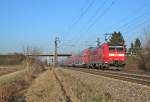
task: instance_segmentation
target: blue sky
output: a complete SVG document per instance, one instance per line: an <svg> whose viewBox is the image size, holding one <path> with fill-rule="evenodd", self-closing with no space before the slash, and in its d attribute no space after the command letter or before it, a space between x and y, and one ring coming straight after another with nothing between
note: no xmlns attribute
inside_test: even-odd
<svg viewBox="0 0 150 102"><path fill-rule="evenodd" d="M52 52L54 44L53 43L55 37L59 37L61 42L59 45L59 52L77 52L83 49L92 45L96 45L96 38L100 37L101 41L104 42L104 33L111 33L114 31L121 31L126 41L127 46L137 37L142 37L143 32L144 28L148 28L150 21L150 0L0 0L0 53L21 52L23 47L28 45L33 47L37 47L46 52Z"/></svg>

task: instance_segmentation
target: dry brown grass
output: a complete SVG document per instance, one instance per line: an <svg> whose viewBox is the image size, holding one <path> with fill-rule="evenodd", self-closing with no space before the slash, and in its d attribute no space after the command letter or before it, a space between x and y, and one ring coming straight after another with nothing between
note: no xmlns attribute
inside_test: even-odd
<svg viewBox="0 0 150 102"><path fill-rule="evenodd" d="M57 82L55 77L52 71L49 70L47 71L41 75L39 76L41 77L37 78L30 88L28 90L26 96L26 101L29 102L65 102L65 97L64 97L58 82Z"/></svg>
<svg viewBox="0 0 150 102"><path fill-rule="evenodd" d="M128 56L127 59L126 66L121 70L127 71L140 72L141 71L139 67L138 66L138 57L136 56Z"/></svg>
<svg viewBox="0 0 150 102"><path fill-rule="evenodd" d="M9 85L13 84L14 83L19 79L20 79L24 76L25 72L25 70L21 70L23 71L19 71L8 74L4 75L0 77L0 86Z"/></svg>
<svg viewBox="0 0 150 102"><path fill-rule="evenodd" d="M0 102L8 102L11 95L15 89L13 87L9 86L2 86L4 87L0 87Z"/></svg>
<svg viewBox="0 0 150 102"><path fill-rule="evenodd" d="M26 58L26 59L23 63L23 67L26 69L27 73L33 75L33 76L37 76L37 75L45 70L46 70L43 64L43 63L38 60L35 60L30 58Z"/></svg>
<svg viewBox="0 0 150 102"><path fill-rule="evenodd" d="M26 96L26 101L29 102L66 102L66 95L70 98L71 101L74 102L111 102L111 95L107 92L104 94L99 94L99 90L97 90L92 86L83 82L80 79L80 78L73 77L72 75L63 71L59 70L56 69L55 72L60 80L61 84L62 84L64 89L66 92L66 94L65 96L64 94L59 83L54 74L53 71L49 70L41 75L39 76L41 77L37 78L30 88L28 90Z"/></svg>
<svg viewBox="0 0 150 102"><path fill-rule="evenodd" d="M16 69L9 69L3 68L5 69L0 68L0 76L10 73L16 72L18 70Z"/></svg>
<svg viewBox="0 0 150 102"><path fill-rule="evenodd" d="M18 100L23 100L20 102L24 102L25 100L24 93L21 92L25 92L22 90L24 90L29 87L29 86L35 77L37 77L43 70L42 71L43 67L42 64L39 63L35 61L32 61L32 63L29 63L31 64L27 66L26 64L27 62L22 64L20 67L22 67L17 69L21 71L17 71L9 74L4 75L0 77L0 102L16 102ZM4 70L9 69L8 66L5 66ZM26 67L30 67L30 71L26 70L29 69ZM36 71L35 69L37 69L37 73ZM23 70L20 70L21 69Z"/></svg>
<svg viewBox="0 0 150 102"><path fill-rule="evenodd" d="M22 65L1 65L0 68L0 76L11 73L24 69L22 67Z"/></svg>
<svg viewBox="0 0 150 102"><path fill-rule="evenodd" d="M138 58L139 62L138 61L139 65L138 63L139 67L140 68L144 70L149 71L150 71L150 38L147 43L143 49L139 52Z"/></svg>
<svg viewBox="0 0 150 102"><path fill-rule="evenodd" d="M22 79L25 72L25 71L21 69L23 69L21 65L4 65L2 66L1 64L0 69L0 76L1 74L0 81L0 102L11 102L10 99L11 101L13 97L11 97L14 92L16 92L19 88L20 90L20 85L22 82L18 80ZM23 71L18 71L21 70Z"/></svg>
<svg viewBox="0 0 150 102"><path fill-rule="evenodd" d="M24 63L17 65L0 65L0 76L4 75L15 72L17 71L26 69L26 65L25 67Z"/></svg>
<svg viewBox="0 0 150 102"><path fill-rule="evenodd" d="M16 72L2 76L1 78L0 76L0 102L9 102L10 98L12 98L11 95L16 91L20 89L20 86L21 82L19 81L23 76L25 72L26 71L20 71Z"/></svg>

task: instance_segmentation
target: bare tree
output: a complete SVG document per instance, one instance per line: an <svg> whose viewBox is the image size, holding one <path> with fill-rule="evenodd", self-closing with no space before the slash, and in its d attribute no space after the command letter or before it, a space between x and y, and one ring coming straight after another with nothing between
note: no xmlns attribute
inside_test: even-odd
<svg viewBox="0 0 150 102"><path fill-rule="evenodd" d="M42 51L37 47L32 47L28 45L25 47L24 45L23 50L24 55L26 55L26 60L24 61L24 65L28 74L29 72L30 74L33 73L31 74L38 72L36 71L43 70L44 69L42 64L38 58L37 56L32 57L34 56L28 56L31 55L38 55L42 53Z"/></svg>

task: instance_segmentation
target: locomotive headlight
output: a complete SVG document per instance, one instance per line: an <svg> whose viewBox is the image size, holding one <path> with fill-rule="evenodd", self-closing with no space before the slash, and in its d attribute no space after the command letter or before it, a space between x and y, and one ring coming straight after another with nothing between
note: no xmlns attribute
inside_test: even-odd
<svg viewBox="0 0 150 102"><path fill-rule="evenodd" d="M115 56L115 54L109 54L109 56Z"/></svg>
<svg viewBox="0 0 150 102"><path fill-rule="evenodd" d="M125 56L125 54L118 54L118 56Z"/></svg>

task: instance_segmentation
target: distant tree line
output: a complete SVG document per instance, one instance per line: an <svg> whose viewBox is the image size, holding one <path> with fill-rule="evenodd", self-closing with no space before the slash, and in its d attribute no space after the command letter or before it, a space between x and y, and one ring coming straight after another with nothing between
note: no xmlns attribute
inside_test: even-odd
<svg viewBox="0 0 150 102"><path fill-rule="evenodd" d="M129 49L128 48L128 53L132 54L130 55L135 55L139 54L142 49L141 42L139 38L135 38L137 39L133 42L132 41Z"/></svg>
<svg viewBox="0 0 150 102"><path fill-rule="evenodd" d="M4 55L0 55L0 65L17 65L22 63L22 62L25 58L26 57L22 54L16 53L12 53L14 54Z"/></svg>

